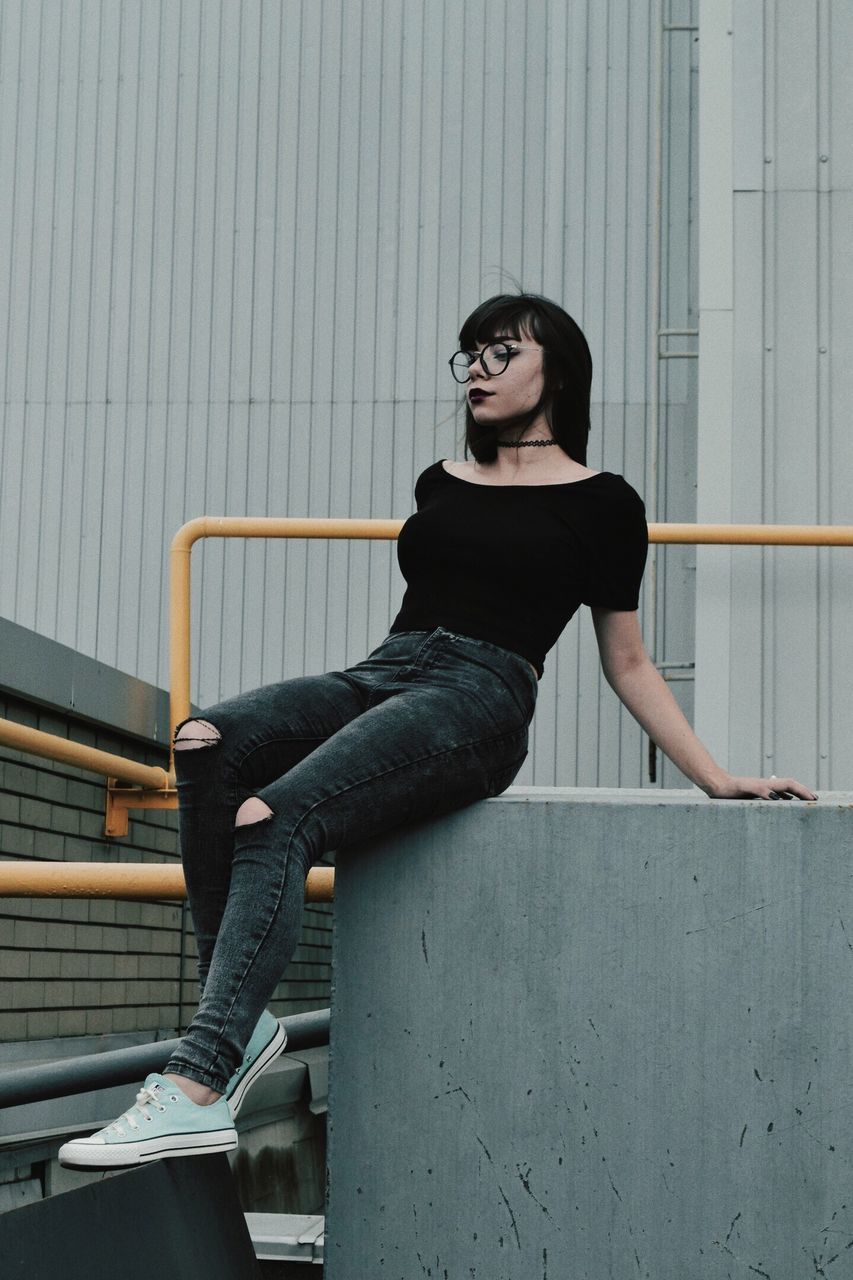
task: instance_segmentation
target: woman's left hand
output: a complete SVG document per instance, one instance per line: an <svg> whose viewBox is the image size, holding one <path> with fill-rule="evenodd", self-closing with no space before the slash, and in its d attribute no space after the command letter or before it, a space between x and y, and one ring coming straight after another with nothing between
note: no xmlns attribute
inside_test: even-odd
<svg viewBox="0 0 853 1280"><path fill-rule="evenodd" d="M773 800L798 798L807 801L814 801L819 798L812 790L794 779L772 776L768 779L762 778L725 775L721 780L705 788L706 792L711 798L724 799L735 799L758 798Z"/></svg>

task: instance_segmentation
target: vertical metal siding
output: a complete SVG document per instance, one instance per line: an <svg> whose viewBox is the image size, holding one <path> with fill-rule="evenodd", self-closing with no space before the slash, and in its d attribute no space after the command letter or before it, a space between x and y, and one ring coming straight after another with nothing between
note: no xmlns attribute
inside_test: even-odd
<svg viewBox="0 0 853 1280"><path fill-rule="evenodd" d="M445 364L461 317L484 296L519 284L561 299L588 332L596 367L590 462L628 475L662 519L692 515L693 372L669 367L662 381L661 469L652 475L648 435L656 58L658 13L689 22L696 0L637 3L548 0L346 0L63 0L1 0L0 313L8 321L4 373L0 610L11 618L156 683L166 682L166 547L176 526L199 513L407 516L416 475L437 457L461 456L461 420ZM194 555L194 695L202 704L257 683L355 661L383 637L403 590L392 546L208 542ZM602 684L590 625L573 623L548 663L525 783L639 784L646 754L638 731ZM694 246L689 214L694 149L695 62L689 36L673 33L665 42L664 320L689 324ZM659 657L690 658L692 579L683 555L668 552L659 571Z"/></svg>
<svg viewBox="0 0 853 1280"><path fill-rule="evenodd" d="M733 520L848 524L853 518L853 454L845 420L851 392L849 350L853 297L849 247L853 230L850 151L844 131L851 113L848 69L853 48L853 14L848 6L827 0L809 7L780 0L764 6L734 4L733 226L735 271L731 496ZM736 550L731 556L731 676L720 696L729 698L728 751L733 768L799 774L821 788L841 785L853 766L853 744L844 724L853 687L848 656L853 614L853 565L846 550Z"/></svg>
<svg viewBox="0 0 853 1280"><path fill-rule="evenodd" d="M663 520L692 520L696 518L696 448L697 380L696 339L679 330L695 330L698 325L698 234L696 208L698 172L698 32L699 6L697 0L673 0L660 6L662 20L660 145L661 153L660 269L650 268L648 289L655 290L655 275L659 275L660 313L656 320L662 330L676 330L672 337L650 335L649 344L657 360L658 387L650 392L657 404L649 434L648 507L651 517ZM653 549L647 579L648 613L654 617L653 655L689 720L693 718L695 567L694 547ZM684 777L657 752L657 778L665 786L684 786Z"/></svg>

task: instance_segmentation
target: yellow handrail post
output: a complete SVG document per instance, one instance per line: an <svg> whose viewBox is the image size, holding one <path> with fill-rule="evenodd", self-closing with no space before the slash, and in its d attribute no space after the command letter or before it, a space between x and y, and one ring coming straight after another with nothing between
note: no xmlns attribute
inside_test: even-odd
<svg viewBox="0 0 853 1280"><path fill-rule="evenodd" d="M184 524L176 533L172 542L170 559L170 774L173 770L172 743L176 726L190 716L190 621L191 599L191 553L194 542L202 535L208 520L202 517Z"/></svg>

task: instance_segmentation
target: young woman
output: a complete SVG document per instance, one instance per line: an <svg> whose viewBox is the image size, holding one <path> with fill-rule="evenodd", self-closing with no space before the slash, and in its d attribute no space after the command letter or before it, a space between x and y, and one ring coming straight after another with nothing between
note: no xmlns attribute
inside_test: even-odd
<svg viewBox="0 0 853 1280"><path fill-rule="evenodd" d="M511 783L523 762L545 656L582 602L591 607L604 673L620 698L667 756L710 797L816 798L794 779L734 777L715 763L693 732L643 647L636 611L647 545L643 503L624 478L586 466L592 362L583 333L562 308L534 294L491 298L466 319L450 369L466 390L466 461L437 461L422 473L414 490L418 509L401 530L397 554L408 588L389 634L367 659L346 670L293 679L230 699L178 727L175 744L183 864L198 944L202 997L198 1012L163 1075L150 1075L129 1111L97 1134L65 1144L60 1163L77 1168L120 1168L161 1157L227 1150L237 1144L233 1120L250 1085L284 1047L284 1031L265 1008L299 939L307 869L329 850L498 794Z"/></svg>

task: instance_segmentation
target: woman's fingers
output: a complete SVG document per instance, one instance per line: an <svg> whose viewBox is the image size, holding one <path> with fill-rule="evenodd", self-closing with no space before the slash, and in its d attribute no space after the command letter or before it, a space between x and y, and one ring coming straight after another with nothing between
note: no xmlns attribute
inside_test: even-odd
<svg viewBox="0 0 853 1280"><path fill-rule="evenodd" d="M810 789L792 778L778 778L772 774L770 781L773 787L773 791L778 798L787 799L798 798L809 801L817 800L817 795Z"/></svg>
<svg viewBox="0 0 853 1280"><path fill-rule="evenodd" d="M732 777L729 784L716 791L714 798L759 798L771 800L790 800L796 798L806 801L815 801L818 797L812 790L792 778L779 778L774 775L769 778Z"/></svg>

